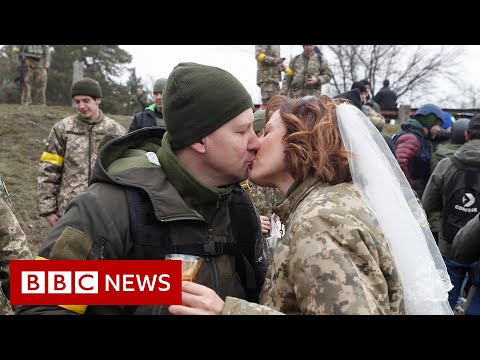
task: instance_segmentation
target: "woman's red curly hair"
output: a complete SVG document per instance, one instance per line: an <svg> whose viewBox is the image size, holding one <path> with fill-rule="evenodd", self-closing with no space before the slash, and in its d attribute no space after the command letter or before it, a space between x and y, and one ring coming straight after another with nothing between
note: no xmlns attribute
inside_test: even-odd
<svg viewBox="0 0 480 360"><path fill-rule="evenodd" d="M343 145L341 134L337 123L336 108L340 102L323 95L317 97L311 96L295 99L288 98L277 94L268 102L266 110L266 121L268 122L273 113L278 110L287 130L283 139L285 146L285 162L290 175L297 181L303 182L309 175L314 175L318 180L334 185L352 180L348 160L350 155Z"/></svg>

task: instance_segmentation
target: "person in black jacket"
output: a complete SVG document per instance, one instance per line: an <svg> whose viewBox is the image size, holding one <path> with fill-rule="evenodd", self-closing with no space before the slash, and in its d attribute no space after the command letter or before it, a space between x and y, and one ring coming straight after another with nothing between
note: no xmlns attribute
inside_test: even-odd
<svg viewBox="0 0 480 360"><path fill-rule="evenodd" d="M129 133L133 131L137 130L141 128L148 127L157 126L165 129L165 122L164 124L162 109L163 111L163 92L167 79L161 78L155 81L153 90L154 98L154 104L152 104L144 110L140 112L135 113L132 121L128 130Z"/></svg>
<svg viewBox="0 0 480 360"><path fill-rule="evenodd" d="M389 84L390 86L389 80L384 80L383 83L383 88L380 89L378 93L374 96L373 100L380 106L381 110L392 109L396 109L397 107L397 97L396 93L392 90L390 89Z"/></svg>

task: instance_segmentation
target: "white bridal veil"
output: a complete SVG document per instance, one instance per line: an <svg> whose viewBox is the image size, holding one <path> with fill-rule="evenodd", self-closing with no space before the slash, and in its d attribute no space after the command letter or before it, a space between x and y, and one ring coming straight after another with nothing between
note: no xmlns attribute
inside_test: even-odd
<svg viewBox="0 0 480 360"><path fill-rule="evenodd" d="M395 260L403 286L406 314L433 314L438 315L453 314L448 302L448 292L452 287L445 265L431 232L425 215L396 160L381 134L360 110L349 104L342 104L337 106L337 118L344 145L353 156L349 161L353 182L377 218L387 240Z"/></svg>

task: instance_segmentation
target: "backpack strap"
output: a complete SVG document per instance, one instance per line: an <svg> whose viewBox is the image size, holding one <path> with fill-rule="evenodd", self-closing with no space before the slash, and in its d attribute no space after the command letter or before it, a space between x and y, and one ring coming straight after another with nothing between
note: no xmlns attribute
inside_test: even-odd
<svg viewBox="0 0 480 360"><path fill-rule="evenodd" d="M130 231L133 241L133 248L126 258L132 259L162 259L167 253L182 253L200 256L215 256L225 254L235 256L235 270L244 286L248 301L257 301L264 277L255 265L255 250L257 234L260 229L257 213L247 194L240 186L236 186L232 191L229 209L232 233L234 237L234 243L228 243L212 241L203 243L176 245L172 244L168 236L168 230L165 225L155 218L153 207L148 196L143 190L129 187L126 191L130 215Z"/></svg>

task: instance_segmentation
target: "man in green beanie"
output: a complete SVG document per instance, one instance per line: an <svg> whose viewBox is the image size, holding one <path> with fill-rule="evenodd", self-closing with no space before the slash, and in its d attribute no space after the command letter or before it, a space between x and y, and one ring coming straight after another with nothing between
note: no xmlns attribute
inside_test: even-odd
<svg viewBox="0 0 480 360"><path fill-rule="evenodd" d="M158 126L165 130L165 124L163 118L163 93L164 89L167 79L163 78L160 78L155 81L153 90L154 98L154 103L149 106L142 111L134 114L134 117L131 123L128 131L129 133L138 129L146 127Z"/></svg>
<svg viewBox="0 0 480 360"><path fill-rule="evenodd" d="M72 200L64 216L50 232L39 250L39 256L48 259L116 260L121 259L164 259L169 252L202 256L205 260L197 275L196 282L211 287L222 297L235 296L258 301L258 296L264 277L263 244L258 215L239 183L246 179L260 142L253 131L252 101L247 90L233 75L220 68L193 63L180 63L174 68L165 85L163 103L163 113L167 132L158 127L143 128L109 142L100 151L90 180L91 186ZM23 306L16 309L18 314L168 314L167 306L78 306L62 305L58 306Z"/></svg>
<svg viewBox="0 0 480 360"><path fill-rule="evenodd" d="M103 114L99 107L102 100L102 92L98 82L89 78L84 78L74 83L71 89L71 95L78 113L69 116L53 125L39 163L39 174L37 180L37 205L40 217L45 217L48 224L53 227L64 213L70 200L76 195L86 189L96 158L100 142L105 135L117 136L125 134L126 130L121 124Z"/></svg>

